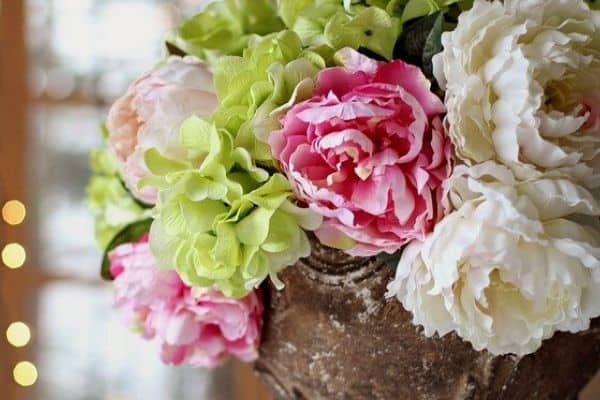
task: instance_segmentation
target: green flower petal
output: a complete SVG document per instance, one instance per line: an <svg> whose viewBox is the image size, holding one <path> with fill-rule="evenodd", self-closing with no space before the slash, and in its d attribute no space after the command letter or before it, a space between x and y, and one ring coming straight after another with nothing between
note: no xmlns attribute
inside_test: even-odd
<svg viewBox="0 0 600 400"><path fill-rule="evenodd" d="M237 227L235 224L227 222L222 222L217 224L216 231L216 241L211 254L217 262L223 265L231 267L233 270L241 261L240 243L237 238Z"/></svg>
<svg viewBox="0 0 600 400"><path fill-rule="evenodd" d="M273 2L269 0L227 0L210 3L202 12L183 22L176 31L169 36L167 40L176 47L189 54L193 54L211 63L215 62L224 55L240 55L254 35L266 35L273 32L277 32L283 29L283 24L277 15Z"/></svg>
<svg viewBox="0 0 600 400"><path fill-rule="evenodd" d="M352 3L363 3L352 1L320 0L281 0L278 9L281 18L289 29L297 33L305 46L311 49L319 49L318 54L325 47L330 47L328 53L332 54L343 47L366 48L386 58L392 58L394 45L401 31L401 21L396 14L389 12L390 2L385 0L373 1L367 1L368 6Z"/></svg>
<svg viewBox="0 0 600 400"><path fill-rule="evenodd" d="M238 239L242 244L250 246L259 246L266 240L269 233L270 224L269 222L275 211L264 208L255 208L252 212L237 223L235 228Z"/></svg>
<svg viewBox="0 0 600 400"><path fill-rule="evenodd" d="M117 163L109 149L99 149L91 152L90 163L93 173L86 190L86 201L95 218L95 234L98 245L104 249L118 232L130 224L148 218L151 211L145 206L136 201L130 194L119 177Z"/></svg>
<svg viewBox="0 0 600 400"><path fill-rule="evenodd" d="M339 11L329 22L325 28L325 35L332 47L339 49L345 47L352 47L356 49L364 47L388 59L391 59L395 43L401 31L401 25L399 20L389 15L386 11L376 7L369 7L361 10L353 18Z"/></svg>
<svg viewBox="0 0 600 400"><path fill-rule="evenodd" d="M205 178L199 175L191 175L186 183L185 192L188 198L194 201L201 201L207 199L213 199L218 200L226 197L228 192L228 187L222 183L214 181L208 178Z"/></svg>
<svg viewBox="0 0 600 400"><path fill-rule="evenodd" d="M296 207L290 201L292 191L286 178L281 173L270 176L267 170L257 166L247 149L232 145L231 137L227 131L196 117L191 117L182 124L181 140L189 150L185 170L170 168L171 163L154 154L152 159L161 167L153 166L150 170L164 173L153 176L153 180L163 181L151 231L151 245L162 267L175 268L186 282L193 286L218 288L229 297L242 297L269 276L274 277L280 271L308 254L310 249L304 228L316 229L320 224L321 218L307 210Z"/></svg>
<svg viewBox="0 0 600 400"><path fill-rule="evenodd" d="M252 41L241 57L224 57L216 63L214 78L217 95L220 100L220 106L211 118L217 127L231 132L235 145L246 149L254 160L259 160L266 164L273 164L270 148L267 143L269 134L280 127L279 118L287 109L297 102L309 97L314 86L313 79L326 61L315 51L305 51L301 40L297 34L291 31L283 31Z"/></svg>
<svg viewBox="0 0 600 400"><path fill-rule="evenodd" d="M158 150L154 148L151 148L144 153L144 160L150 171L152 173L156 175L162 175L166 174L180 171L189 168L187 164L175 160L171 160L162 156Z"/></svg>

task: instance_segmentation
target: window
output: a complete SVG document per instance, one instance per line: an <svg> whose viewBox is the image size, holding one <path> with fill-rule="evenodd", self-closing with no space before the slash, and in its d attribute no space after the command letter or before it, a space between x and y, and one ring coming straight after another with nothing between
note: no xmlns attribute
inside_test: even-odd
<svg viewBox="0 0 600 400"><path fill-rule="evenodd" d="M264 390L249 378L248 368L234 363L214 371L163 366L153 343L145 342L124 327L111 307L111 287L99 279L99 252L93 238L93 221L84 202L85 188L89 176L88 151L100 143L98 127L112 101L123 92L132 80L157 62L162 53L161 38L184 15L191 15L199 1L179 0L4 0L1 4L0 32L2 41L2 56L0 60L3 129L0 142L0 204L15 197L27 205L26 223L16 226L0 224L0 246L10 242L24 243L28 259L22 268L12 270L2 267L0 274L0 322L3 330L12 321L23 321L31 327L33 340L23 348L9 347L3 339L0 348L4 358L0 363L0 387L7 388L7 399L79 400L84 399L211 399L218 400L264 398ZM22 359L31 361L37 366L38 380L31 388L19 388L12 379L13 366Z"/></svg>

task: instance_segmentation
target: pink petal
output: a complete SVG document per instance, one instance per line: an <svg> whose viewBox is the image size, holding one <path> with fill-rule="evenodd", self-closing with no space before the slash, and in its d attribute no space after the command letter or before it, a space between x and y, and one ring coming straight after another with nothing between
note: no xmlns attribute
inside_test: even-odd
<svg viewBox="0 0 600 400"><path fill-rule="evenodd" d="M390 183L385 176L371 176L370 180L361 181L355 186L351 201L357 207L375 216L382 214L387 209L388 203L388 197L391 186Z"/></svg>
<svg viewBox="0 0 600 400"><path fill-rule="evenodd" d="M163 338L168 344L175 345L188 345L194 342L197 338L200 332L200 328L198 324L191 313L183 312L179 314L171 316L170 318L166 318L165 324L163 327Z"/></svg>
<svg viewBox="0 0 600 400"><path fill-rule="evenodd" d="M325 96L331 92L338 96L342 96L353 89L355 87L369 83L370 79L368 75L362 71L354 72L349 71L341 67L335 67L322 70L318 75L317 80L316 87L314 91L314 95L319 96Z"/></svg>
<svg viewBox="0 0 600 400"><path fill-rule="evenodd" d="M387 173L388 178L392 183L392 194L394 209L394 214L397 219L399 224L402 225L406 224L408 220L414 212L415 196L409 188L406 181L404 174L398 170L394 169L388 169Z"/></svg>
<svg viewBox="0 0 600 400"><path fill-rule="evenodd" d="M345 69L351 72L357 72L362 71L369 75L373 75L375 74L380 63L349 47L347 47L340 50L336 53L336 61L345 67Z"/></svg>
<svg viewBox="0 0 600 400"><path fill-rule="evenodd" d="M331 149L338 149L345 144L355 144L364 152L370 154L374 151L374 145L371 139L366 135L360 131L355 129L347 129L329 134L317 140L315 144L316 149L320 150ZM356 157L352 157L356 160Z"/></svg>
<svg viewBox="0 0 600 400"><path fill-rule="evenodd" d="M305 110L298 114L298 118L305 122L313 124L319 124L334 118L338 118L344 120L353 120L359 118L382 117L388 117L394 114L394 111L389 109L370 104L353 102L354 103L343 103L327 106L316 107Z"/></svg>
<svg viewBox="0 0 600 400"><path fill-rule="evenodd" d="M322 243L330 247L339 249L346 250L354 246L355 242L348 236L343 233L332 224L324 223L319 229L315 231L315 234Z"/></svg>
<svg viewBox="0 0 600 400"><path fill-rule="evenodd" d="M425 76L418 67L411 65L399 60L380 65L375 77L373 81L399 85L414 96L422 106L429 118L445 112L445 107L442 101L434 94L430 90L431 83Z"/></svg>
<svg viewBox="0 0 600 400"><path fill-rule="evenodd" d="M161 349L161 358L162 362L168 365L181 365L185 360L188 351L188 347L184 346L173 346L163 342Z"/></svg>

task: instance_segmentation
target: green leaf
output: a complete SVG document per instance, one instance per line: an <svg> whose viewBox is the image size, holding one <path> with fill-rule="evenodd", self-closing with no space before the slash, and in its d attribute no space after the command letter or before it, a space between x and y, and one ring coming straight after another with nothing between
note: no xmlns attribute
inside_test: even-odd
<svg viewBox="0 0 600 400"><path fill-rule="evenodd" d="M187 55L188 55L185 51L181 49L174 44L166 40L164 44L168 55L170 56L174 56L183 57Z"/></svg>
<svg viewBox="0 0 600 400"><path fill-rule="evenodd" d="M376 256L376 259L381 262L385 263L389 266L394 270L397 268L399 262L401 257L404 250L404 248L403 248L392 254L386 253L380 253L380 254Z"/></svg>
<svg viewBox="0 0 600 400"><path fill-rule="evenodd" d="M147 219L130 224L117 233L108 245L103 254L101 269L101 275L104 280L114 280L110 272L110 265L109 254L112 250L121 245L124 244L136 242L140 240L144 234L148 233L153 221L152 219Z"/></svg>
<svg viewBox="0 0 600 400"><path fill-rule="evenodd" d="M425 75L433 81L436 82L433 73L433 65L432 60L434 56L443 50L441 38L443 32L444 14L443 12L438 12L433 26L427 37L423 50L422 59L422 69Z"/></svg>
<svg viewBox="0 0 600 400"><path fill-rule="evenodd" d="M121 185L124 191L130 196L132 201L136 203L141 209L148 210L153 209L154 205L146 203L140 200L134 196L133 195L130 190L127 186L125 182L120 178L122 177L118 177L119 182Z"/></svg>
<svg viewBox="0 0 600 400"><path fill-rule="evenodd" d="M425 47L430 35L439 21L440 15L443 19L443 14L440 12L413 20L404 25L404 29L397 42L394 51L394 58L403 60L410 63L418 66L422 66ZM434 33L431 37L433 46Z"/></svg>
<svg viewBox="0 0 600 400"><path fill-rule="evenodd" d="M365 47L358 47L358 52L370 58L380 61L385 62L390 61L384 57Z"/></svg>

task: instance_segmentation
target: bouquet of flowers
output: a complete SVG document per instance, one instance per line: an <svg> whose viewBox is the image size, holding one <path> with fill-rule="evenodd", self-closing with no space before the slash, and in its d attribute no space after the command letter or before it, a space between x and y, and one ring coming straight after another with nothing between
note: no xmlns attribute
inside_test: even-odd
<svg viewBox="0 0 600 400"><path fill-rule="evenodd" d="M97 240L105 251L101 276L114 282L116 306L141 337L158 341L165 363L213 367L232 355L249 362L257 359L264 310L260 286L268 279L280 290L286 290L277 275L311 253L311 239L357 257L381 257L397 271L386 296L399 300L427 336L455 333L475 348L497 354L532 354L557 331L577 332L588 329L591 319L600 316L600 11L584 0L225 0L210 2L166 37L167 56L129 87L112 107L103 131L107 146L92 153L93 176L88 189L89 204L95 215Z"/></svg>

